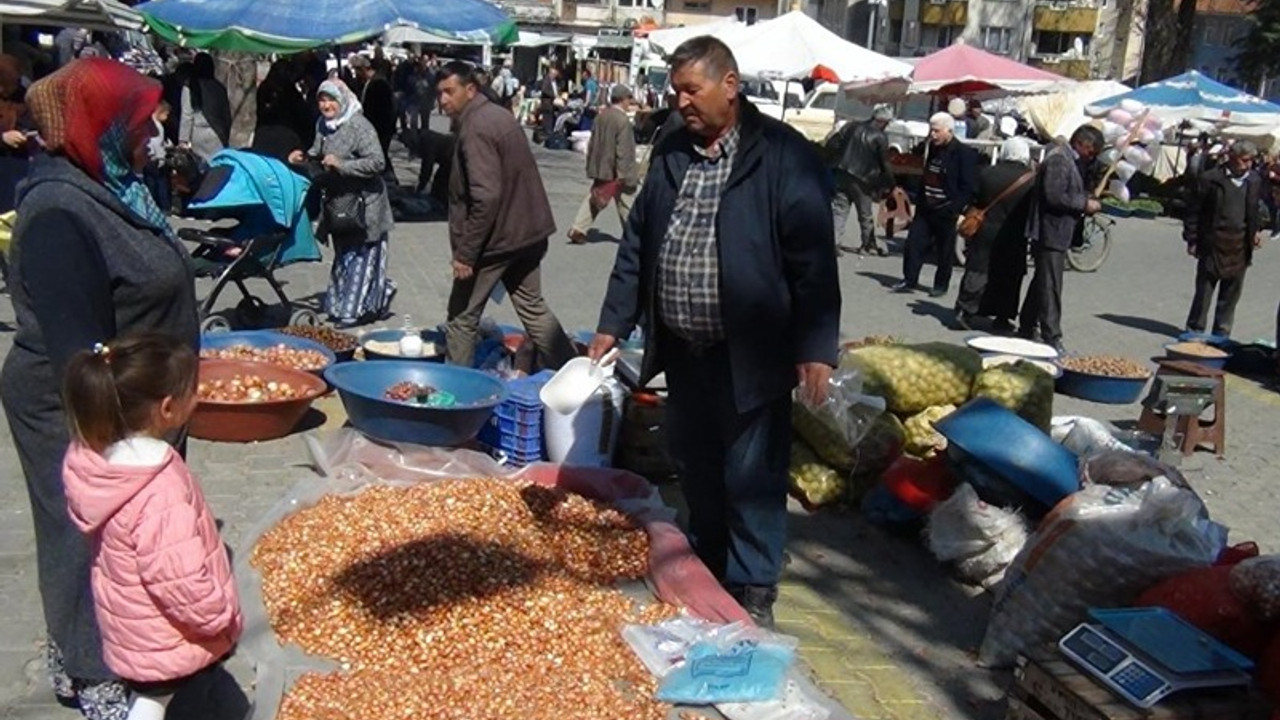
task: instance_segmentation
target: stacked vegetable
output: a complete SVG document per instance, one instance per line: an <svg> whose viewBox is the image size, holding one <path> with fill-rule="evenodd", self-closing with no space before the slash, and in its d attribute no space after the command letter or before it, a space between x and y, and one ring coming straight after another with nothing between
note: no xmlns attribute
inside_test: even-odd
<svg viewBox="0 0 1280 720"><path fill-rule="evenodd" d="M861 380L861 393L885 399L885 411L838 397L815 409L797 402L793 410L794 441L791 474L792 492L810 508L835 503L856 503L898 457L904 454L922 459L933 459L946 451L946 442L933 425L973 397L989 397L1047 432L1052 414L1054 380L1047 372L1026 361L984 369L981 355L966 347L944 343L906 344L850 343L842 355L837 376L854 370Z"/></svg>

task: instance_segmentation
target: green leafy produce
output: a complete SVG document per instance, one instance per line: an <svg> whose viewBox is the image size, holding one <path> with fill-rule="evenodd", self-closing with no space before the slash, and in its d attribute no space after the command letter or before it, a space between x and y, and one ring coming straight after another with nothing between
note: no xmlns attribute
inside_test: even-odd
<svg viewBox="0 0 1280 720"><path fill-rule="evenodd" d="M1024 361L996 366L987 369L978 375L973 385L973 397L988 397L1046 432L1050 426L1055 383L1051 375L1034 364Z"/></svg>
<svg viewBox="0 0 1280 720"><path fill-rule="evenodd" d="M959 405L967 400L975 378L982 370L982 357L970 348L944 343L926 343L914 345L868 346L845 353L841 360L842 367L854 367L863 374L863 392L884 397L890 410L901 416L911 416L928 408L943 405Z"/></svg>
<svg viewBox="0 0 1280 720"><path fill-rule="evenodd" d="M947 441L934 427L935 422L955 411L956 406L949 404L929 408L903 421L905 432L905 446L904 451L908 454L924 459L932 458L939 452L946 449Z"/></svg>
<svg viewBox="0 0 1280 720"><path fill-rule="evenodd" d="M808 506L818 507L836 502L845 496L847 483L839 472L822 463L816 454L804 442L796 440L792 442L791 461L789 471L790 487L793 494Z"/></svg>

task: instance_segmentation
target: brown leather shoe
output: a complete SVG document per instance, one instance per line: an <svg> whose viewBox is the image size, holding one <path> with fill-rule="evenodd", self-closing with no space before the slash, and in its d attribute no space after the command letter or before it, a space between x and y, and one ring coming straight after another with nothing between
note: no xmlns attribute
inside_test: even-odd
<svg viewBox="0 0 1280 720"><path fill-rule="evenodd" d="M573 230L571 230L566 234L571 244L586 244L587 240L587 235L583 233Z"/></svg>

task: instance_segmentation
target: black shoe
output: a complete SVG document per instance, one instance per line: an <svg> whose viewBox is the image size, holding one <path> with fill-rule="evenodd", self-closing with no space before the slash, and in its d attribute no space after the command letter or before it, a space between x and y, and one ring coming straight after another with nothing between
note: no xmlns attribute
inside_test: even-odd
<svg viewBox="0 0 1280 720"><path fill-rule="evenodd" d="M929 291L929 298L940 298L945 296L949 293L947 288L934 288Z"/></svg>
<svg viewBox="0 0 1280 720"><path fill-rule="evenodd" d="M1038 330L1029 330L1020 328L1017 333L1018 337L1036 343L1042 343L1041 335Z"/></svg>
<svg viewBox="0 0 1280 720"><path fill-rule="evenodd" d="M1008 319L998 318L993 322L991 330L994 334L1005 335L1011 335L1015 333L1015 327Z"/></svg>
<svg viewBox="0 0 1280 720"><path fill-rule="evenodd" d="M890 254L888 249L884 247L873 246L863 247L864 254L869 255L873 254L879 257L886 257Z"/></svg>
<svg viewBox="0 0 1280 720"><path fill-rule="evenodd" d="M862 255L860 250L843 244L837 244L837 251L839 255L848 254Z"/></svg>
<svg viewBox="0 0 1280 720"><path fill-rule="evenodd" d="M1057 353L1059 357L1064 357L1067 355L1067 351L1061 340L1049 343L1054 349Z"/></svg>
<svg viewBox="0 0 1280 720"><path fill-rule="evenodd" d="M756 625L762 628L772 630L776 627L772 609L778 595L777 586L737 586L729 588L729 593L746 611Z"/></svg>
<svg viewBox="0 0 1280 720"><path fill-rule="evenodd" d="M919 286L904 280L892 286L890 291L900 294L906 294L913 293L920 288Z"/></svg>
<svg viewBox="0 0 1280 720"><path fill-rule="evenodd" d="M953 319L952 325L953 329L968 331L973 329L970 321L972 318L969 314L963 311L957 310Z"/></svg>

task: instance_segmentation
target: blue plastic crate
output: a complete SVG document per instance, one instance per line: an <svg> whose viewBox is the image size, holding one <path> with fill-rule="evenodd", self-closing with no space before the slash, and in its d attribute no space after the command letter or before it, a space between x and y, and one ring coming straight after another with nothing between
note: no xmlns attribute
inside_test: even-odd
<svg viewBox="0 0 1280 720"><path fill-rule="evenodd" d="M543 407L530 408L504 403L495 407L494 414L501 419L513 423L526 426L533 425L541 425L543 416Z"/></svg>
<svg viewBox="0 0 1280 720"><path fill-rule="evenodd" d="M507 394L503 404L529 409L535 408L539 410L543 407L539 394L542 387L554 376L554 371L545 370L536 374L506 382Z"/></svg>
<svg viewBox="0 0 1280 720"><path fill-rule="evenodd" d="M476 438L481 442L509 453L516 453L528 457L536 456L540 458L542 454L542 437L523 438L502 433L491 425L485 425Z"/></svg>
<svg viewBox="0 0 1280 720"><path fill-rule="evenodd" d="M495 414L488 421L487 426L491 426L504 435L527 438L542 436L543 423L541 413L538 413L535 419L524 421L505 417Z"/></svg>

